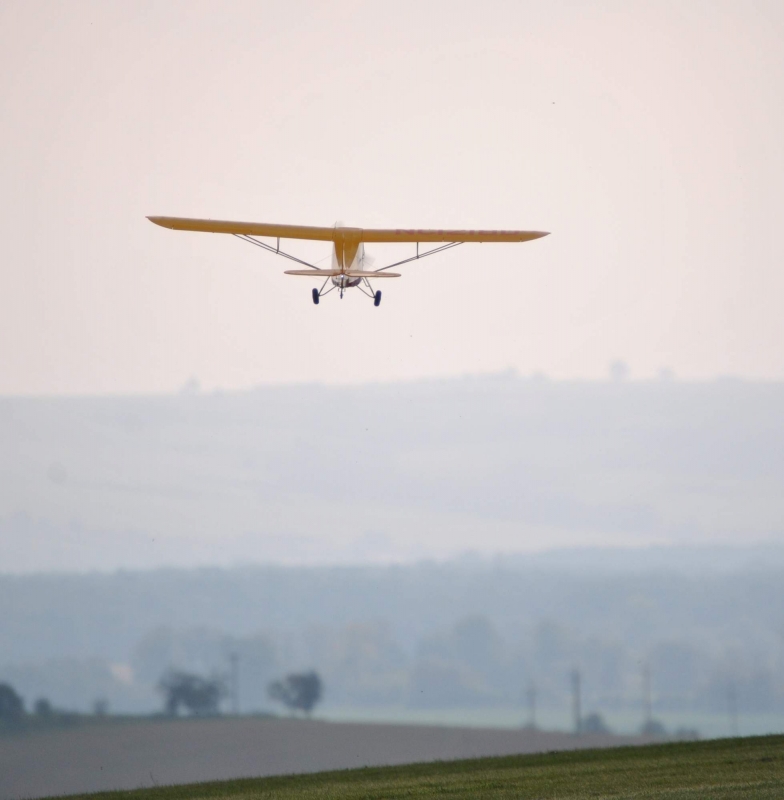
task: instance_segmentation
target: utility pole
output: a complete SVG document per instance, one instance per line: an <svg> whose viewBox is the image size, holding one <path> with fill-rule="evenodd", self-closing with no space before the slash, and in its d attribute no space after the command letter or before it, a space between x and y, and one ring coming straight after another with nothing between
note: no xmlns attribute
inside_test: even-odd
<svg viewBox="0 0 784 800"><path fill-rule="evenodd" d="M730 681L727 691L728 710L729 716L731 736L734 737L739 737L738 710L736 685L735 685L734 681Z"/></svg>
<svg viewBox="0 0 784 800"><path fill-rule="evenodd" d="M572 695L572 705L574 725L574 731L576 735L580 735L582 728L581 706L580 689L580 674L579 670L575 668L571 673Z"/></svg>
<svg viewBox="0 0 784 800"><path fill-rule="evenodd" d="M652 686L650 665L646 662L643 668L643 697L644 719L644 728L648 730L652 720Z"/></svg>
<svg viewBox="0 0 784 800"><path fill-rule="evenodd" d="M528 727L532 730L536 728L536 684L531 680L527 691L527 695L529 710L529 723Z"/></svg>
<svg viewBox="0 0 784 800"><path fill-rule="evenodd" d="M239 672L238 667L239 657L236 652L229 653L229 659L231 667L231 687L230 685L232 708L232 714L236 716L239 714Z"/></svg>

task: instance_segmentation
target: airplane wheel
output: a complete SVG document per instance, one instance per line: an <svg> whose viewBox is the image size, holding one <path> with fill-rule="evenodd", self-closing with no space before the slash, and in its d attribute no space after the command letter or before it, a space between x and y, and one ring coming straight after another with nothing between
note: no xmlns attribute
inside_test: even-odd
<svg viewBox="0 0 784 800"><path fill-rule="evenodd" d="M377 307L380 305L382 293L379 289L375 294L374 297L374 306Z"/></svg>
<svg viewBox="0 0 784 800"><path fill-rule="evenodd" d="M317 305L319 304L320 297L319 296L319 291L317 288L313 288L312 291L312 295L313 303Z"/></svg>

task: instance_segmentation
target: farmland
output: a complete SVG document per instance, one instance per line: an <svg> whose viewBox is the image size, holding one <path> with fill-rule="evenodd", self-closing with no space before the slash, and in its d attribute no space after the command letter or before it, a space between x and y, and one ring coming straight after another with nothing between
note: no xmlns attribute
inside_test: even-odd
<svg viewBox="0 0 784 800"><path fill-rule="evenodd" d="M756 738L528 755L354 770L317 774L147 789L121 795L129 800L179 800L183 798L221 800L260 798L276 799L313 798L415 798L419 797L484 798L554 798L579 800L590 797L666 798L670 800L701 798L728 800L739 798L780 798L784 789L784 737L761 737ZM92 799L113 798L120 795L108 793Z"/></svg>
<svg viewBox="0 0 784 800"><path fill-rule="evenodd" d="M315 720L242 717L238 718L121 721L79 725L68 729L0 737L0 800L160 786L242 778L421 762L613 746L642 740L605 734L575 735L540 731L381 724L331 723Z"/></svg>

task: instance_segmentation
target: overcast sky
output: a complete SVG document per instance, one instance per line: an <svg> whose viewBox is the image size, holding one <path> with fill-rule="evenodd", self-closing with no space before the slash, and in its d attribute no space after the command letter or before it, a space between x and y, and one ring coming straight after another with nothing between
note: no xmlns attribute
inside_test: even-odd
<svg viewBox="0 0 784 800"><path fill-rule="evenodd" d="M614 358L626 359L634 377L654 376L663 366L690 380L723 374L782 379L784 244L780 235L784 173L784 5L779 0L638 2L261 2L257 0L3 1L0 13L0 393L172 392L194 375L206 389L295 381L359 382L516 369L559 377L601 377ZM309 280L282 275L288 264L230 237L163 230L144 220L150 214L351 226L528 228L553 231L546 239L519 245L470 245L405 268L403 279L386 282L379 309L356 292L312 306ZM294 252L315 260L330 256L327 243L289 243ZM399 254L376 247L377 264Z"/></svg>

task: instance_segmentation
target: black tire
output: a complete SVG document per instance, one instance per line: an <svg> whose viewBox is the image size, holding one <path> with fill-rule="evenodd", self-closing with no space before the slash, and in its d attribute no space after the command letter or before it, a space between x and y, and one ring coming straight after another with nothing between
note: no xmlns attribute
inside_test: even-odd
<svg viewBox="0 0 784 800"><path fill-rule="evenodd" d="M379 306L381 301L382 294L383 293L379 290L375 292L374 299L374 306L377 307Z"/></svg>
<svg viewBox="0 0 784 800"><path fill-rule="evenodd" d="M312 299L314 304L318 305L319 303L320 298L319 291L317 288L313 288L312 291Z"/></svg>

